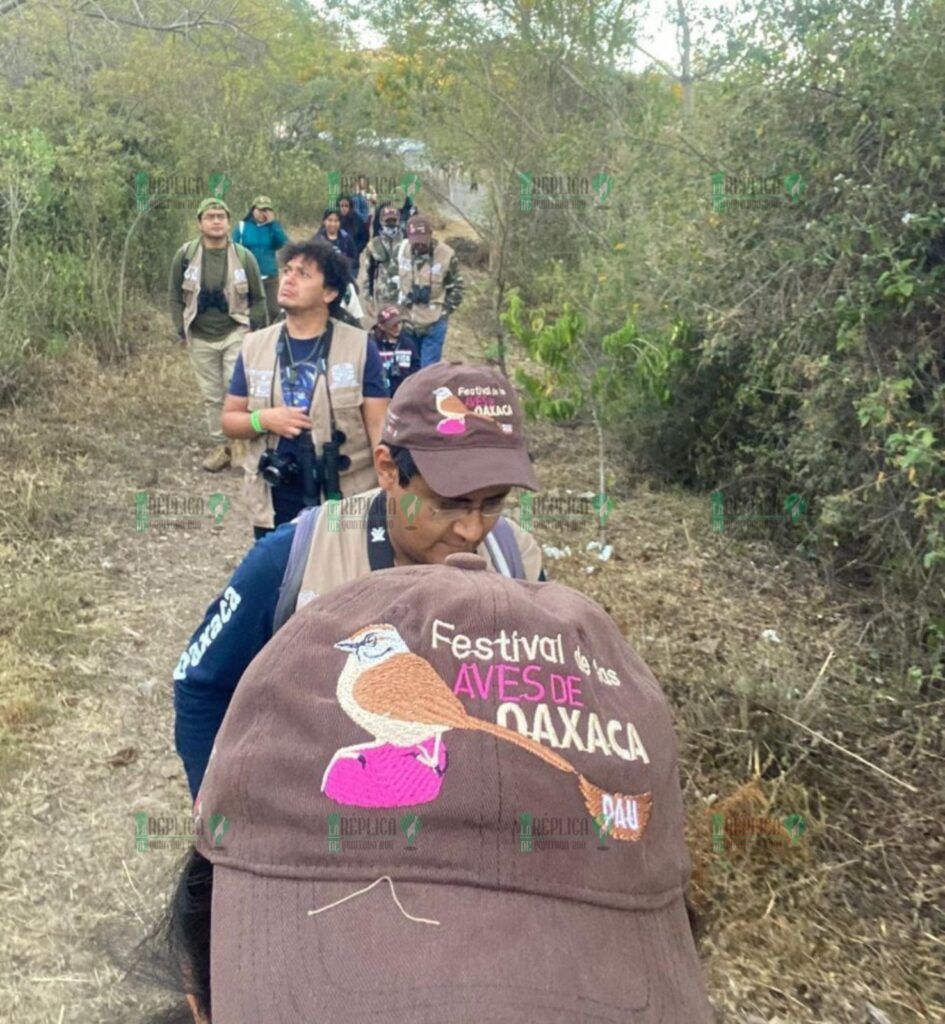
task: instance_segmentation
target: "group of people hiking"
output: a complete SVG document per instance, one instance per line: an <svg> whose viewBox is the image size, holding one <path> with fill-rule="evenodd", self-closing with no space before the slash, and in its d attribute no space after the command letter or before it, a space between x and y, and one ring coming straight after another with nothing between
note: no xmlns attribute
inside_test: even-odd
<svg viewBox="0 0 945 1024"><path fill-rule="evenodd" d="M254 435L227 433L224 407L231 396L247 400L245 366L239 358L247 343L276 365L267 348L274 342L286 357L276 384L290 395L285 404L305 416L313 399L320 348L329 352L333 338L325 339L329 308L333 324L344 324L358 332L364 351L356 361L336 359L332 373L355 374L347 386L362 386L364 398L389 399L410 373L441 360L449 317L462 302L464 285L455 251L434 235L433 219L419 212L408 197L401 208L389 203L372 204L371 193L362 189L355 196L340 196L336 209L325 209L319 229L308 243L292 242L277 218L272 200L266 195L255 196L244 218L233 226L228 205L220 198L206 198L197 209L198 235L181 246L171 263L168 302L176 334L188 352L204 404L212 447L202 465L210 473L227 468L234 460L233 440ZM315 245L305 251L326 264L331 283L316 291L333 293L329 299L304 287L301 307L298 301L298 279L284 269L281 279L278 264L299 256L298 244ZM301 423L296 415L288 434L278 429L257 432L294 438ZM296 333L320 327L320 334ZM262 343L255 335L269 331ZM364 269L360 257L368 252Z"/></svg>
<svg viewBox="0 0 945 1024"><path fill-rule="evenodd" d="M440 1019L452 1022L654 1020L706 1024L711 1017L687 915L688 861L671 714L658 684L603 610L575 591L546 579L536 538L504 513L514 488L539 489L515 389L497 369L441 360L447 317L462 299L462 281L428 218L380 204L368 252L367 285L377 320L368 334L342 306L355 269L339 240L345 218L333 212L316 238L289 243L267 197L260 195L235 229L221 200L200 203L200 237L175 257L170 290L180 289L178 331L207 367L214 352L229 383L225 399L203 395L222 437L244 442L247 497L257 539L209 606L174 668L175 742L194 802L196 845L189 853L162 931L165 953L197 1024ZM569 835L571 853L521 857L547 835ZM278 289L266 288L277 269L252 247L279 253ZM379 351L388 342L394 353L386 368ZM365 834L392 840L365 845Z"/></svg>

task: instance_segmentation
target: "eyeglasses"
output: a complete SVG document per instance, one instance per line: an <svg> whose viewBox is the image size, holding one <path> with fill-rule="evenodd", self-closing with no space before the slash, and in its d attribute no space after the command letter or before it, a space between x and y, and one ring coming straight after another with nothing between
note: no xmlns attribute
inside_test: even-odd
<svg viewBox="0 0 945 1024"><path fill-rule="evenodd" d="M422 499L422 503L426 507L431 518L443 521L458 521L473 512L477 512L485 519L497 519L505 509L507 501L507 496L503 495L493 498L489 498L477 505L471 503L440 498L436 500Z"/></svg>

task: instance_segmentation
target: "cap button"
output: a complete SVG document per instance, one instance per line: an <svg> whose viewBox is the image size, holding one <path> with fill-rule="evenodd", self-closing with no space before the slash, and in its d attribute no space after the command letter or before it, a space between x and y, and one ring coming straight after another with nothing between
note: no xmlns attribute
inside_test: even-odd
<svg viewBox="0 0 945 1024"><path fill-rule="evenodd" d="M448 566L461 569L485 571L487 568L487 562L485 558L475 553L458 552L447 556L445 563Z"/></svg>

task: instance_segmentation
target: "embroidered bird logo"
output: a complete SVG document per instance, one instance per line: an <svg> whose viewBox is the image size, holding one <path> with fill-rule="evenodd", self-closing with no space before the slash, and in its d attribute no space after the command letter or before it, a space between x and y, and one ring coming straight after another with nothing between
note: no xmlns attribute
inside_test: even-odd
<svg viewBox="0 0 945 1024"><path fill-rule="evenodd" d="M437 425L437 431L444 434L461 434L466 432L466 418L471 416L484 420L501 429L493 418L484 414L472 411L458 398L454 395L449 387L441 386L432 391L436 398L436 409L443 418Z"/></svg>
<svg viewBox="0 0 945 1024"><path fill-rule="evenodd" d="M349 654L337 684L338 702L351 719L375 738L336 750L323 774L320 791L325 792L331 770L340 759L355 758L366 764L364 752L387 745L410 749L417 761L441 776L446 770L440 767L440 748L444 734L451 729L478 731L516 745L560 771L577 776L581 793L592 818L606 817L614 839L638 840L645 829L651 810L651 794L628 796L618 793L606 793L586 779L567 760L535 740L510 729L469 715L462 703L428 661L410 651L397 629L389 624L372 624L361 628L333 646ZM423 745L433 740L432 754Z"/></svg>

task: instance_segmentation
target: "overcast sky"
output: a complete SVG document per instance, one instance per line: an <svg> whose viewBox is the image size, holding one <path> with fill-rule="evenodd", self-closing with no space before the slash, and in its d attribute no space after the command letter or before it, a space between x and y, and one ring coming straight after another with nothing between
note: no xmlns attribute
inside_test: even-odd
<svg viewBox="0 0 945 1024"><path fill-rule="evenodd" d="M642 23L643 27L640 42L653 56L673 67L678 65L678 53L675 40L675 26L667 22L665 14L668 4L656 2L650 5L649 10ZM359 27L359 33L364 45L374 48L383 44L383 36L364 23ZM630 67L636 71L642 71L650 62L647 57L634 49ZM312 7L321 13L328 13L332 4L323 0L308 0Z"/></svg>

